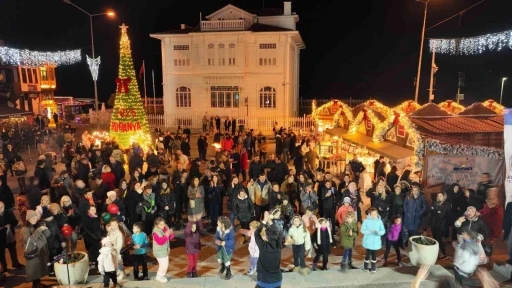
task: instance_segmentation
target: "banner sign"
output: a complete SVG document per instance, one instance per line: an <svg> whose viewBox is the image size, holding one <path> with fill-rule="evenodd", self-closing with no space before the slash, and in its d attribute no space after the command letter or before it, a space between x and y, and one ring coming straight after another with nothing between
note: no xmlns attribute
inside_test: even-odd
<svg viewBox="0 0 512 288"><path fill-rule="evenodd" d="M427 156L427 187L429 187L443 184L450 185L458 182L461 187L467 188L476 189L482 173L490 173L495 185L500 185L504 183L504 163L504 159L498 159L479 156L432 155ZM512 134L512 125L510 128Z"/></svg>
<svg viewBox="0 0 512 288"><path fill-rule="evenodd" d="M512 200L512 109L510 108L504 110L504 148L505 156L506 168L505 189L506 194L505 205Z"/></svg>

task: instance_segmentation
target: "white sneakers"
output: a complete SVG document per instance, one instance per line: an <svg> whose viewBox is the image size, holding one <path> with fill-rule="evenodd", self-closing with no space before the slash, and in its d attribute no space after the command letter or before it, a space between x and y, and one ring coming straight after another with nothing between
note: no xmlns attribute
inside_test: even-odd
<svg viewBox="0 0 512 288"><path fill-rule="evenodd" d="M118 280L122 280L123 279L125 275L124 271L120 270L118 270L117 273L117 278Z"/></svg>
<svg viewBox="0 0 512 288"><path fill-rule="evenodd" d="M168 281L168 279L162 276L156 276L155 280L160 282L163 283L167 283Z"/></svg>

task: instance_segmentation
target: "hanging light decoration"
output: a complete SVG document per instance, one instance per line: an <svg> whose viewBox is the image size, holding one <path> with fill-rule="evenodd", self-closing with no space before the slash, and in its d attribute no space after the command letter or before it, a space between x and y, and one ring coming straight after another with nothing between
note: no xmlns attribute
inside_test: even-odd
<svg viewBox="0 0 512 288"><path fill-rule="evenodd" d="M96 58L91 58L87 55L86 54L87 60L87 62L89 66L90 72L91 70L92 77L94 81L97 81L98 78L99 66L101 63L100 56L99 56Z"/></svg>
<svg viewBox="0 0 512 288"><path fill-rule="evenodd" d="M0 63L7 65L23 65L37 67L45 65L52 64L56 66L74 64L80 62L81 58L80 49L63 51L51 52L43 52L17 49L6 47L0 47Z"/></svg>
<svg viewBox="0 0 512 288"><path fill-rule="evenodd" d="M494 50L499 51L506 47L512 48L512 30L502 32L489 34L474 37L464 38L440 39L430 39L430 51L433 52L443 54L461 55L480 54L487 50Z"/></svg>

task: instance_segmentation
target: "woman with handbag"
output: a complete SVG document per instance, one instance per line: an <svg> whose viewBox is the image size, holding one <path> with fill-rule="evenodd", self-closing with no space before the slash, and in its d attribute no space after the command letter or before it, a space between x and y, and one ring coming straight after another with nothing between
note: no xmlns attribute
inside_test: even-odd
<svg viewBox="0 0 512 288"><path fill-rule="evenodd" d="M21 230L22 240L23 238L24 256L26 259L26 267L27 281L32 281L32 288L41 288L46 286L42 284L40 279L49 274L48 261L49 263L49 253L47 239L50 235L50 232L45 225L36 225L39 218L38 214L33 210L28 210L26 218L27 221L25 225Z"/></svg>
<svg viewBox="0 0 512 288"><path fill-rule="evenodd" d="M15 158L15 162L13 166L13 170L18 182L20 190L20 195L25 195L27 191L26 186L26 181L25 177L27 173L27 170L24 162L21 157L18 154Z"/></svg>
<svg viewBox="0 0 512 288"><path fill-rule="evenodd" d="M204 214L204 201L205 193L204 188L200 184L199 178L194 177L191 184L188 188L188 198L189 200L187 212L189 221L193 221L193 219L201 219ZM197 221L200 230L202 230L202 221Z"/></svg>

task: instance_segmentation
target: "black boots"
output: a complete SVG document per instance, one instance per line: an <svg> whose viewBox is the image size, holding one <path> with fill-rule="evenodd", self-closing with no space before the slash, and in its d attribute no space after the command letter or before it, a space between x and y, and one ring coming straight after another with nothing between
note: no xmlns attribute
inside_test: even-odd
<svg viewBox="0 0 512 288"><path fill-rule="evenodd" d="M228 280L232 278L232 276L230 266L226 266L226 271L227 271L225 276L225 280Z"/></svg>
<svg viewBox="0 0 512 288"><path fill-rule="evenodd" d="M363 271L365 272L369 271L369 267L370 263L369 262L371 261L367 260L364 260L364 262Z"/></svg>
<svg viewBox="0 0 512 288"><path fill-rule="evenodd" d="M192 278L196 278L199 277L197 273L197 271L193 271L192 274Z"/></svg>
<svg viewBox="0 0 512 288"><path fill-rule="evenodd" d="M193 278L193 276L192 272L187 272L187 278Z"/></svg>
<svg viewBox="0 0 512 288"><path fill-rule="evenodd" d="M220 274L221 272L221 274L225 272L226 268L225 264L223 263L221 263L221 267L219 271Z"/></svg>
<svg viewBox="0 0 512 288"><path fill-rule="evenodd" d="M343 272L348 272L346 271L347 267L347 264L343 262L341 262L341 266L340 269L341 267L340 271Z"/></svg>
<svg viewBox="0 0 512 288"><path fill-rule="evenodd" d="M351 258L348 262L347 269L356 269L358 268L352 265L352 261Z"/></svg>
<svg viewBox="0 0 512 288"><path fill-rule="evenodd" d="M371 271L369 272L374 273L376 272L376 259L374 262L372 259L371 264Z"/></svg>

